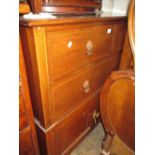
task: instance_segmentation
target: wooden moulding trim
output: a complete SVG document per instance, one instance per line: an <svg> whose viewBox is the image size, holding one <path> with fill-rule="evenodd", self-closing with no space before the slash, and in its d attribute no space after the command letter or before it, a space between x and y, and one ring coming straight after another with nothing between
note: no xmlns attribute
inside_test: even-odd
<svg viewBox="0 0 155 155"><path fill-rule="evenodd" d="M64 16L63 18L52 19L46 20L48 19L42 20L30 20L21 18L20 21L20 25L25 26L31 27L36 26L50 26L55 25L72 24L80 24L96 22L109 22L113 23L117 21L119 22L123 21L121 22L127 21L127 17L126 16L120 17L95 17L97 16L89 17L75 17L77 16L73 17L70 17L68 18Z"/></svg>
<svg viewBox="0 0 155 155"><path fill-rule="evenodd" d="M97 8L101 8L101 1L85 1L87 0L83 1L81 1L75 2L74 0L70 1L72 0L64 1L66 0L62 1L55 1L53 2L53 0L51 0L52 2L50 2L50 1L46 3L44 1L42 5L45 6L53 6L62 7L60 6L67 7L82 7Z"/></svg>
<svg viewBox="0 0 155 155"><path fill-rule="evenodd" d="M50 106L49 101L50 97L49 96L50 91L49 90L49 85L48 66L47 62L46 47L45 30L45 28L43 27L36 27L38 28L33 28L34 39L35 43L36 55L37 66L39 77L40 92L42 105L43 109L44 121L44 126L47 127L51 124L51 115L50 111L51 107L50 109L49 104ZM45 121L46 120L48 121Z"/></svg>
<svg viewBox="0 0 155 155"><path fill-rule="evenodd" d="M62 7L58 6L60 7L54 6L43 6L42 9L42 11L46 12L57 13L67 13L65 14L74 13L84 13L91 12L95 12L95 9L93 8L77 7L68 7L60 6Z"/></svg>
<svg viewBox="0 0 155 155"><path fill-rule="evenodd" d="M95 92L94 92L87 98L82 101L80 105L73 110L68 113L62 117L49 127L48 128L44 128L40 122L36 117L34 120L35 124L45 133L49 132L52 128L54 128L61 123L61 122L69 117L76 111L82 107L86 104L88 104L89 101L101 91L101 88L100 88Z"/></svg>
<svg viewBox="0 0 155 155"><path fill-rule="evenodd" d="M38 128L39 127L44 133L46 133L50 130L44 128L44 126L43 128L39 121L35 118L34 117L35 126L36 124Z"/></svg>

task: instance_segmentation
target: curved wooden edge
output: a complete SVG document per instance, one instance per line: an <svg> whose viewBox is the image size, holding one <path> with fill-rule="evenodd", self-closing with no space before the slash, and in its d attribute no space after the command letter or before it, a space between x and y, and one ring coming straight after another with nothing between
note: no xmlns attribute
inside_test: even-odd
<svg viewBox="0 0 155 155"><path fill-rule="evenodd" d="M101 116L106 132L107 133L111 135L112 136L114 136L116 134L114 129L108 116L109 114L108 115L107 104L107 96L112 85L115 81L122 79L129 79L134 81L135 79L134 72L131 70L128 70L124 71L118 71L112 72L112 74L110 76L105 82L102 88L100 96L100 106Z"/></svg>
<svg viewBox="0 0 155 155"><path fill-rule="evenodd" d="M128 30L129 40L131 47L134 61L135 63L135 0L131 0L129 7L128 18Z"/></svg>

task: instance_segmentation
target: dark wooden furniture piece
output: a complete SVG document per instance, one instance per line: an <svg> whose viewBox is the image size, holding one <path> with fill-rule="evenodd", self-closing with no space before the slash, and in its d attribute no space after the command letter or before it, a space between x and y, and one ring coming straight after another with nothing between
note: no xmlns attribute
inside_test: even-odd
<svg viewBox="0 0 155 155"><path fill-rule="evenodd" d="M46 12L59 13L91 13L95 12L96 8L97 9L99 10L101 7L101 0L28 0L28 1L30 4L32 12L37 13L41 12L42 11Z"/></svg>
<svg viewBox="0 0 155 155"><path fill-rule="evenodd" d="M129 5L128 21L128 33L126 35L125 41L122 54L121 61L119 69L121 70L130 69L134 69L135 52L135 1L133 0L131 0L130 7Z"/></svg>
<svg viewBox="0 0 155 155"><path fill-rule="evenodd" d="M127 146L134 151L135 147L135 114L134 116L135 110L135 106L134 102L135 96L134 97L135 93L134 87L135 89L134 76L134 72L131 70L121 71L113 72L110 76L105 82L101 92L100 101L100 106L101 114L104 125L106 132L109 136L108 137L109 144L114 136L118 136L122 141ZM105 150L106 152L110 150L110 145L108 145L107 146ZM111 140L110 141L110 136L111 136Z"/></svg>
<svg viewBox="0 0 155 155"><path fill-rule="evenodd" d="M126 150L130 150L125 154L134 155L135 147L135 86L134 63L135 58L134 43L134 12L135 14L134 7L134 0L130 2L129 12L128 27L128 33L126 36L126 38L124 46L123 53L121 60L120 69L125 71L119 71L113 72L105 82L101 91L100 100L100 107L102 120L106 131L106 137L103 141L103 147L102 154L104 155L111 150L111 145L115 137L119 137L119 138L124 145ZM113 153L123 154L119 152L111 152ZM132 70L123 70L125 69L131 69L129 68L130 66ZM132 48L129 48L129 42L130 43L130 47ZM131 66L131 62L132 62L132 66Z"/></svg>
<svg viewBox="0 0 155 155"><path fill-rule="evenodd" d="M133 60L135 60L135 0L131 0L129 8L129 13L128 17L129 15L128 20L128 31L130 44L132 51L133 56Z"/></svg>
<svg viewBox="0 0 155 155"><path fill-rule="evenodd" d="M86 17L60 17L55 19L45 20L32 20L20 19L20 31L29 83L32 102L34 112L38 138L41 154L47 155L52 155L69 154L72 150L90 130L94 127L98 120L99 114L99 96L102 84L112 71L118 69L122 49L127 25L127 17L106 17L102 17L88 16Z"/></svg>
<svg viewBox="0 0 155 155"><path fill-rule="evenodd" d="M29 91L27 80L26 72L25 68L25 64L23 54L21 43L21 41L20 39L19 45L20 49L19 50L19 57L20 61L19 66L20 72L19 91L19 154L22 155L39 155L39 150L38 145L36 132L35 128L31 103Z"/></svg>

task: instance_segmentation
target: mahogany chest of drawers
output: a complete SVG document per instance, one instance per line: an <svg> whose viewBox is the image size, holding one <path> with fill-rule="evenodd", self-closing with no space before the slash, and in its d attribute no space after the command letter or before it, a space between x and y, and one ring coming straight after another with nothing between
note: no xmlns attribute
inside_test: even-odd
<svg viewBox="0 0 155 155"><path fill-rule="evenodd" d="M95 125L98 120L99 112L99 100L100 90L104 81L111 72L112 71L118 69L122 49L126 30L126 25L127 17L74 17L62 18L47 20L27 20L21 19L20 24L20 31L26 64L33 108L40 150L42 155L54 155L69 154L72 150L80 141Z"/></svg>

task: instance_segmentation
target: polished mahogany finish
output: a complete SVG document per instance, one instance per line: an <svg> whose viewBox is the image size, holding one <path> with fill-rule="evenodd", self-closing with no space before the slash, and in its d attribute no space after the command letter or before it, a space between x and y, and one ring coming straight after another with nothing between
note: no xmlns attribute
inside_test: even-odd
<svg viewBox="0 0 155 155"><path fill-rule="evenodd" d="M106 130L106 137L103 141L103 146L102 153L103 155L111 150L113 150L112 148L112 144L117 141L117 145L118 149L121 146L122 146L120 150L119 149L114 150L113 154L114 153L134 155L135 147L135 86L134 63L135 59L134 36L135 32L134 31L134 24L135 26L134 19L135 17L134 0L130 2L129 12L128 27L128 34L126 34L125 44L124 45L123 52L120 65L120 70L125 70L123 71L112 72L111 76L107 79L103 86L101 93L100 100L100 107L102 119L104 126ZM127 69L131 69L132 70L127 70Z"/></svg>
<svg viewBox="0 0 155 155"><path fill-rule="evenodd" d="M128 34L127 32L126 37L123 49L121 60L120 66L120 70L131 69L135 69L135 63L134 65L135 57L135 1L133 0L131 0L129 8L128 23Z"/></svg>
<svg viewBox="0 0 155 155"><path fill-rule="evenodd" d="M104 123L104 125L106 132L111 134L113 136L118 135L123 142L133 150L134 150L135 146L135 114L134 116L135 110L135 104L134 97L135 93L134 86L135 85L134 80L134 75L133 71L129 70L130 71L123 71L113 72L109 78L105 82L101 92L100 101L100 107L102 119Z"/></svg>
<svg viewBox="0 0 155 155"><path fill-rule="evenodd" d="M79 6L91 8L92 6L93 8L100 7L101 5L101 0L96 0L98 1L94 0L44 0L42 1L46 4L51 4L55 6L74 6L78 7Z"/></svg>
<svg viewBox="0 0 155 155"><path fill-rule="evenodd" d="M29 4L31 8L31 12L36 13L42 12L42 0L28 0Z"/></svg>
<svg viewBox="0 0 155 155"><path fill-rule="evenodd" d="M129 12L128 23L128 29L129 39L133 55L133 59L135 60L135 0L131 0L129 8Z"/></svg>
<svg viewBox="0 0 155 155"><path fill-rule="evenodd" d="M41 153L44 154L54 155L65 154L69 154L72 150L87 134L95 125L93 118L94 110L99 111L99 108L97 103L99 103L99 92L97 92L97 93L90 96L90 98L81 103L79 106L70 113L64 117L59 121L52 127L52 126L48 129L45 131L41 130L41 129L37 123L37 129L40 146ZM98 117L97 120L98 122Z"/></svg>
<svg viewBox="0 0 155 155"><path fill-rule="evenodd" d="M20 39L19 46L20 47L19 54L20 63L19 65L20 73L19 92L19 154L22 155L39 155L39 151L38 144L35 127L34 124L34 120L31 103L29 91L27 80L26 72L25 68L25 64L23 54L21 42L21 40Z"/></svg>
<svg viewBox="0 0 155 155"><path fill-rule="evenodd" d="M31 7L32 12L34 13L38 13L42 11L46 12L57 13L89 13L95 12L95 9L100 9L101 7L101 0L69 0L29 0L29 3Z"/></svg>
<svg viewBox="0 0 155 155"><path fill-rule="evenodd" d="M129 69L133 70L134 68L134 64L132 52L131 47L129 41L128 32L126 35L124 44L122 53L121 58L119 69L120 70L129 70Z"/></svg>
<svg viewBox="0 0 155 155"><path fill-rule="evenodd" d="M126 17L94 17L72 17L64 18L64 17L48 20L27 20L21 19L20 24L20 31L26 64L33 108L35 117L35 121L41 154L47 155L52 155L69 154L72 150L95 125L98 121L100 116L99 111L99 95L102 84L112 71L118 69L122 49L126 30Z"/></svg>

